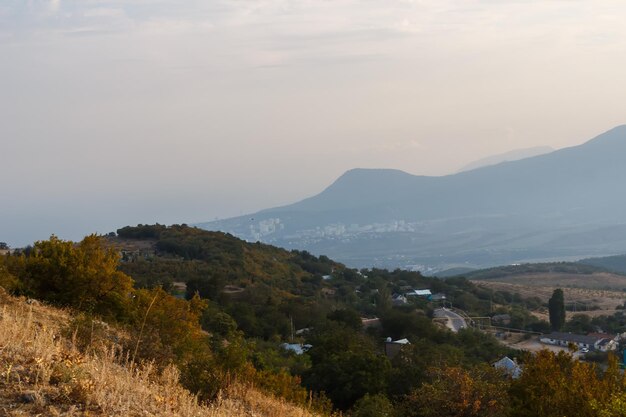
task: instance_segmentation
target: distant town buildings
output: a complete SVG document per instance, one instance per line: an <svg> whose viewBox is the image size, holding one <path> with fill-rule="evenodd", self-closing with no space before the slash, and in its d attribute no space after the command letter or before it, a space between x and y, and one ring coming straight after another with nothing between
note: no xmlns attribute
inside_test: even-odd
<svg viewBox="0 0 626 417"><path fill-rule="evenodd" d="M415 223L407 222L403 220L393 220L388 222L367 224L353 224L335 223L317 227L313 229L300 230L289 238L341 238L354 236L365 233L417 232L420 228L420 223ZM251 222L248 227L248 236L242 236L251 240L260 240L265 237L268 237L279 232L284 231L285 225L282 219L277 217L257 221L250 219Z"/></svg>

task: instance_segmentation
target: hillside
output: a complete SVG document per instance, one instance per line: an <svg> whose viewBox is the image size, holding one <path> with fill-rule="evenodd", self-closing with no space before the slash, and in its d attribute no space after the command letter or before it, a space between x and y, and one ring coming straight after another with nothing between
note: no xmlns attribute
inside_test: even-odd
<svg viewBox="0 0 626 417"><path fill-rule="evenodd" d="M479 286L494 291L502 291L517 294L524 298L538 297L545 305L555 289L561 288L565 293L569 311L568 319L582 310L586 315L594 317L601 316L610 316L622 310L624 301L624 291L626 287L626 275L612 272L601 267L580 263L558 262L560 263L547 263L512 265L491 268L467 272L460 274ZM543 307L532 312L538 317L547 318L547 312Z"/></svg>
<svg viewBox="0 0 626 417"><path fill-rule="evenodd" d="M296 416L346 414L354 417L396 415L411 417L432 417L444 415L508 416L537 415L550 404L561 415L571 415L572 406L596 417L598 402L605 408L620 405L626 395L623 383L604 384L604 379L619 376L616 362L608 361L605 373L562 352L557 355L545 351L533 357L513 349L508 337L497 339L498 329L475 321L508 314L508 327L527 333L550 332L550 324L545 321L545 300L532 292L524 296L507 288L488 288L459 277L442 280L411 271L371 269L351 270L328 259L258 244L250 244L221 233L211 233L183 225L165 226L156 224L121 228L117 236L88 236L80 242L64 241L54 237L0 258L0 286L17 296L0 291L0 334L4 342L0 351L0 407L11 415L123 415ZM582 319L574 315L565 329L589 332L598 328L621 333L626 325L623 314ZM520 380L512 380L490 365L505 355L520 360L525 369ZM167 292L164 284L171 273L181 280ZM561 381L549 395L542 390L552 380ZM125 270L135 270L140 279L134 280ZM184 296L178 293L180 284L188 286ZM571 377L571 372L587 375L584 379ZM446 306L455 308L446 321ZM520 335L514 339L538 344ZM223 287L214 285L218 276L223 280ZM561 405L553 403L556 397L564 399ZM329 266L331 275L320 275ZM451 319L463 322L450 327Z"/></svg>
<svg viewBox="0 0 626 417"><path fill-rule="evenodd" d="M472 271L459 274L462 276L473 281L496 282L534 287L548 287L577 288L595 290L602 290L623 291L626 287L626 275L614 272L601 267L578 262L579 263L558 262L560 263L546 263L511 265Z"/></svg>
<svg viewBox="0 0 626 417"><path fill-rule="evenodd" d="M256 387L262 395L279 397L288 402L327 415L334 410L347 411L370 407L370 400L382 407L404 407L406 396L429 380L423 364L434 361L471 369L497 359L510 351L489 335L470 329L454 334L432 321L433 310L441 305L442 294L455 299L455 305L474 315L488 314L490 296L506 299L507 295L487 293L463 279L440 280L409 271L352 270L325 258L301 252L291 252L261 244L250 244L221 233L212 233L183 225L122 227L118 236L89 236L79 243L60 240L54 236L8 256L0 257L0 287L73 311L64 335L84 357L101 355L97 347L114 340L121 363L153 363L162 374L170 363L178 369L181 385L199 397L203 404L216 404L221 394L242 385ZM385 353L385 338L410 339L414 345L405 347L405 354L392 361ZM397 303L393 297L426 287L441 298L434 299L409 297ZM521 313L525 325L543 329L547 324ZM289 346L307 346L306 352L294 353ZM109 334L107 327L119 329L120 333ZM374 325L366 329L363 318ZM188 289L179 294L180 285ZM330 275L322 275L330 267Z"/></svg>
<svg viewBox="0 0 626 417"><path fill-rule="evenodd" d="M607 272L606 269L596 266L586 264L569 262L556 262L554 263L527 263L501 266L471 271L464 271L457 275L473 280L488 280L490 279L499 280L510 277L514 277L522 275L543 274L565 274L573 276L579 275L586 276L590 276L594 274Z"/></svg>
<svg viewBox="0 0 626 417"><path fill-rule="evenodd" d="M626 152L626 126L619 126L579 146L558 150L551 153L441 177L417 176L394 170L355 169L347 172L318 195L293 204L227 220L200 224L202 228L225 231L251 241L259 240L289 248L298 248L328 255L350 266L382 266L440 270L455 267L481 267L503 264L605 255L626 251L626 219L621 209L626 203L626 195L618 191L626 178L623 156Z"/></svg>
<svg viewBox="0 0 626 417"><path fill-rule="evenodd" d="M135 280L141 282L148 277L153 280L160 275L170 279L185 275L185 281L189 281L194 272L203 277L209 275L217 294L226 284L244 287L270 284L275 289L289 291L296 294L315 295L307 292L311 288L306 288L305 282L316 276L322 276L345 270L344 266L325 257L314 257L305 252L288 251L269 245L257 243L253 244L238 239L231 235L182 226L167 227L158 225L146 226L119 228L117 237L107 237L108 244L117 248L123 252L123 270L132 274ZM176 270L180 266L184 270Z"/></svg>
<svg viewBox="0 0 626 417"><path fill-rule="evenodd" d="M0 332L3 342L0 351L0 366L3 371L0 381L0 409L6 416L49 415L96 416L170 416L245 417L256 416L277 417L281 416L302 417L315 415L305 410L292 406L248 386L234 385L224 392L218 401L210 405L200 405L197 398L179 384L179 371L171 365L160 371L150 363L134 366L118 353L118 347L113 341L124 333L102 322L110 339L84 354L75 343L75 334L71 324L77 319L72 313L23 298L10 297L0 288Z"/></svg>
<svg viewBox="0 0 626 417"><path fill-rule="evenodd" d="M588 258L578 261L582 264L590 265L594 266L618 273L626 274L626 255L617 255L613 256Z"/></svg>
<svg viewBox="0 0 626 417"><path fill-rule="evenodd" d="M174 283L183 290L183 294L188 300L196 293L224 309L248 336L266 339L274 337L286 338L291 334L292 325L301 328L309 327L320 315L322 310L342 301L336 294L338 284L345 278L353 278L356 273L325 257L315 257L305 252L289 251L261 243L251 244L224 233L206 231L185 226L166 226L154 225L121 228L116 237L107 237L105 242L123 253L119 269L133 277L136 286L150 288L159 285L168 290L174 290ZM326 279L332 275L335 280Z"/></svg>

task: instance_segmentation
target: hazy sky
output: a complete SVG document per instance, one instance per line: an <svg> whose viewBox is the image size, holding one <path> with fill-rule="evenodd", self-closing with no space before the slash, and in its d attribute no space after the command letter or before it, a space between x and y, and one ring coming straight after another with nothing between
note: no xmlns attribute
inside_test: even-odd
<svg viewBox="0 0 626 417"><path fill-rule="evenodd" d="M75 0L0 0L0 166L3 180L0 196L0 240L19 246L54 234L74 240L89 232L108 232L126 224L206 221L292 202L320 191L346 170L355 167L398 168L414 174L438 175L453 172L472 160L518 148L545 145L558 148L577 144L626 121L626 1L440 0Z"/></svg>

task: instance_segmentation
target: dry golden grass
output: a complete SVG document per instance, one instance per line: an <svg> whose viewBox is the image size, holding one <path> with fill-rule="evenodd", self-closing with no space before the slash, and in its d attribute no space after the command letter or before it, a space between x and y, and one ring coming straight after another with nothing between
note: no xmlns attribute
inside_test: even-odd
<svg viewBox="0 0 626 417"><path fill-rule="evenodd" d="M213 405L199 405L195 396L180 386L178 370L173 366L166 367L161 373L151 363L132 367L128 361L121 358L114 344L105 349L94 349L88 354L81 354L75 347L71 340L62 336L62 329L73 318L69 312L34 303L28 303L26 299L10 297L0 287L0 415L11 416L184 416L231 417L247 416L272 417L305 417L314 416L309 411L270 397L252 388L235 385Z"/></svg>
<svg viewBox="0 0 626 417"><path fill-rule="evenodd" d="M555 289L560 288L563 290L566 303L570 303L574 302L579 303L578 307L579 311L567 311L566 316L568 320L575 315L582 313L593 317L603 315L613 315L617 311L617 307L623 304L626 300L626 293L620 291L616 291L588 288L581 288L561 287L549 285L539 285L540 281L534 281L530 284L524 281L517 283L486 280L482 281L473 281L476 285L498 291L506 291L512 293L519 293L523 298L538 297L546 304ZM548 313L547 308L542 308L537 311L533 311L530 313L543 320L548 320ZM599 309L586 311L583 305L593 305Z"/></svg>
<svg viewBox="0 0 626 417"><path fill-rule="evenodd" d="M527 286L574 288L597 290L622 291L626 286L626 276L607 272L597 272L590 274L579 274L550 272L548 273L529 273L510 275L479 281L484 282L495 281L503 283L519 284Z"/></svg>

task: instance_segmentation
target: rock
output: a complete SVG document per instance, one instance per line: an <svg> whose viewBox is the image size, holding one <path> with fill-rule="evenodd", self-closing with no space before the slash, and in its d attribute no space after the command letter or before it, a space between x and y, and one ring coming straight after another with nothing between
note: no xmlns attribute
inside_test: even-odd
<svg viewBox="0 0 626 417"><path fill-rule="evenodd" d="M35 403L37 399L37 393L34 391L26 391L19 395L19 401L26 404Z"/></svg>

